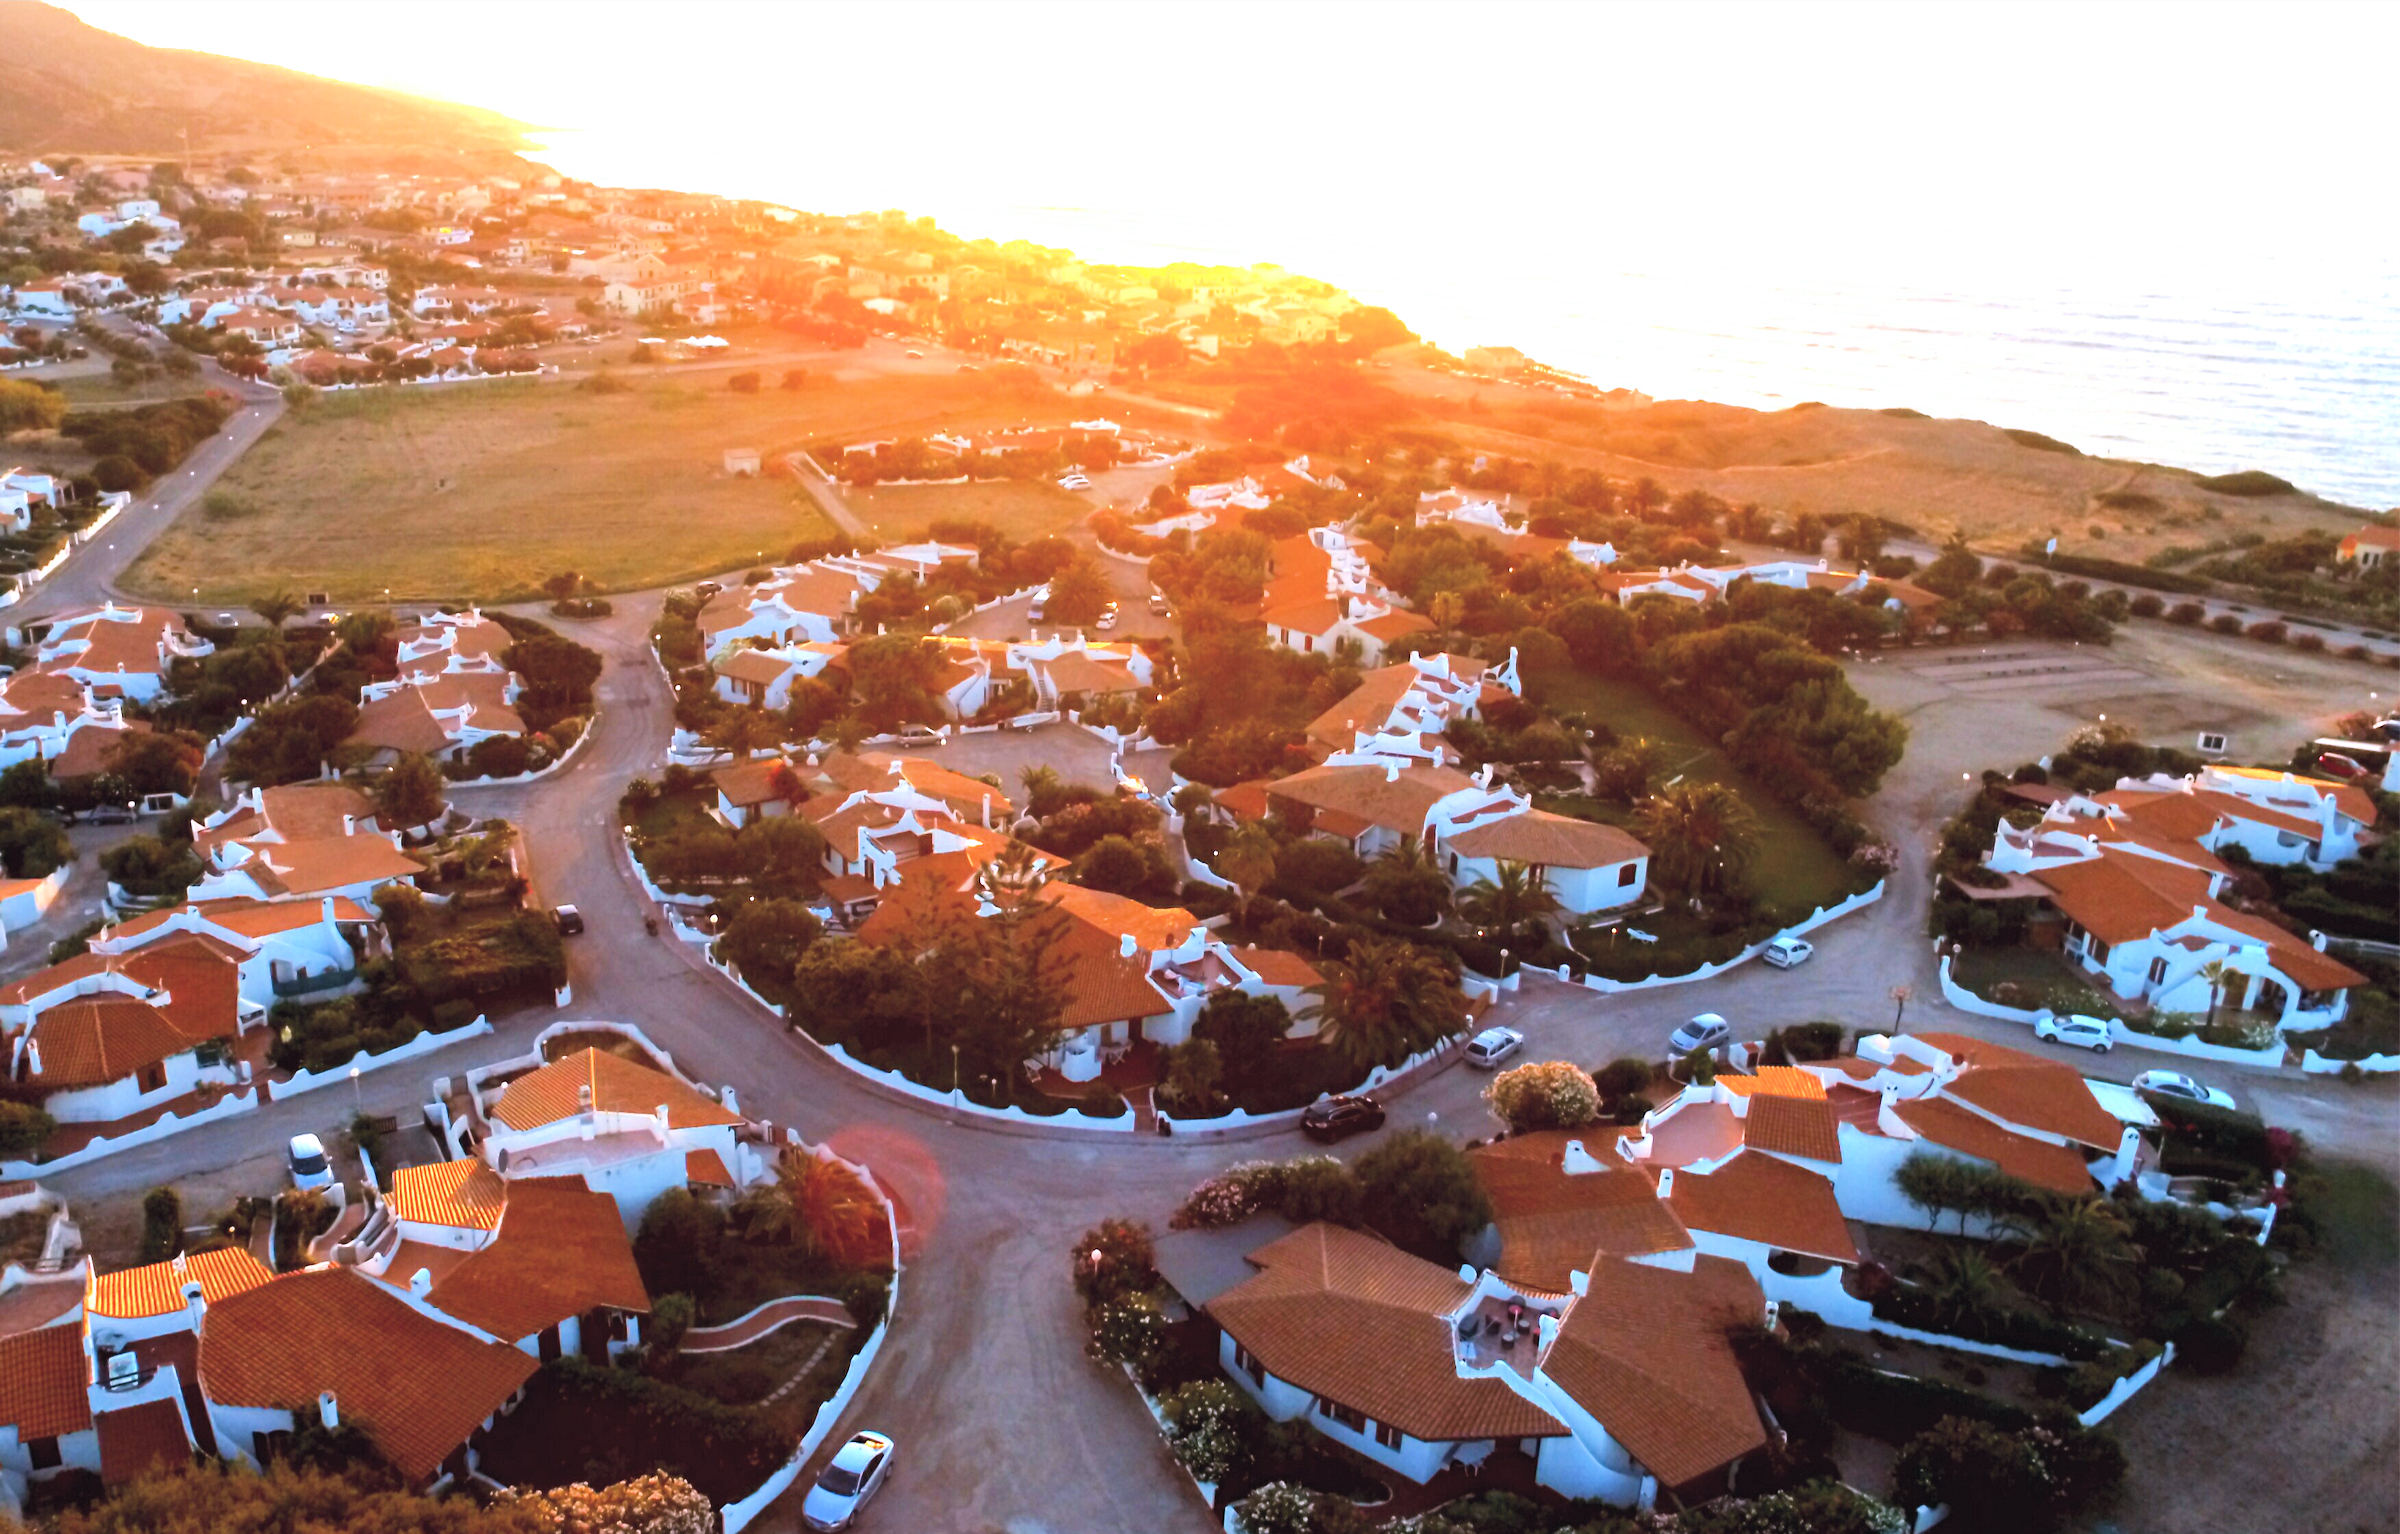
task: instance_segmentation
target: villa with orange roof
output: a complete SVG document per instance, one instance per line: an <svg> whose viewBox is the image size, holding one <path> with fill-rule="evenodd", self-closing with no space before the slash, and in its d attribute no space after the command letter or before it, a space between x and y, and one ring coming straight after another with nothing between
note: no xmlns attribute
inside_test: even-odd
<svg viewBox="0 0 2400 1534"><path fill-rule="evenodd" d="M380 829L371 799L345 782L313 782L247 790L225 808L193 824L194 841L209 870L189 893L195 902L234 900L273 902L335 898L373 909L376 891L395 881L413 878L424 866L401 851L397 832Z"/></svg>
<svg viewBox="0 0 2400 1534"><path fill-rule="evenodd" d="M232 1046L242 1031L264 1022L267 1008L240 995L239 972L243 951L203 932L179 930L128 953L87 952L0 988L0 1043L14 1090L64 1123L104 1123L129 1117L210 1085L229 1088L237 1082Z"/></svg>
<svg viewBox="0 0 2400 1534"><path fill-rule="evenodd" d="M2372 805L2353 787L2235 769L2208 768L2187 787L2129 782L2098 796L2071 796L2048 806L2040 820L2025 827L2001 822L1984 866L2022 881L2065 919L2064 950L2084 971L2102 979L2116 996L2163 1011L2203 1013L2224 1005L2261 1014L2283 1031L2314 1031L2343 1018L2351 991L2367 978L2324 951L2322 938L2307 939L2264 916L2233 909L2220 900L2232 872L2213 849L2287 838L2286 860L2303 861L2343 824L2372 823ZM2306 820L2262 800L2282 794L2288 806L2306 799L2319 818Z"/></svg>
<svg viewBox="0 0 2400 1534"><path fill-rule="evenodd" d="M385 764L402 754L421 754L457 762L483 740L528 733L515 705L524 688L502 657L515 640L505 627L477 611L436 613L396 632L394 679L367 683L361 688L359 715L349 740L370 749L369 765Z"/></svg>
<svg viewBox="0 0 2400 1534"><path fill-rule="evenodd" d="M263 1007L294 997L321 998L357 988L359 962L384 950L382 930L375 913L356 899L327 895L313 902L224 899L161 908L101 930L89 940L93 954L130 954L183 933L205 936L234 958L242 1000Z"/></svg>
<svg viewBox="0 0 2400 1534"><path fill-rule="evenodd" d="M213 643L193 635L178 614L163 608L109 604L60 614L37 643L32 670L73 679L99 694L152 703L165 691L166 677L175 659L204 657L214 652Z"/></svg>

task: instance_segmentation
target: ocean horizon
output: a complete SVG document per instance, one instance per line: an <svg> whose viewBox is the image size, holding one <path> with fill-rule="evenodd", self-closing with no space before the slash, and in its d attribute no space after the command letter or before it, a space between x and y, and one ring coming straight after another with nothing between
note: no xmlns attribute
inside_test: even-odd
<svg viewBox="0 0 2400 1534"><path fill-rule="evenodd" d="M1206 212L1173 202L1049 203L980 198L948 172L877 181L855 169L835 185L815 174L735 173L745 184L683 186L826 214L899 206L965 238L1023 239L1105 264L1276 264L1382 305L1444 349L1504 344L1605 387L1775 411L1808 401L1855 408L1903 408L2045 433L2090 454L2216 474L2255 468L2368 511L2400 507L2400 259L2373 252L2360 263L2249 275L2083 271L2067 282L2050 273L1976 269L1854 274L1744 251L1727 258L1587 254L1583 240L1538 226L1478 233L1455 256L1352 234L1341 219L1294 218L1275 249L1219 235ZM628 146L613 133L556 131L531 153L566 173L613 185L664 185L654 145Z"/></svg>

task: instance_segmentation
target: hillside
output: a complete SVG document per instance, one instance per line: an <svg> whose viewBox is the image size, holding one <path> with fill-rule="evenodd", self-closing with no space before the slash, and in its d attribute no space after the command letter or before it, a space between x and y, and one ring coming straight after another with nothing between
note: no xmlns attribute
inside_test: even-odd
<svg viewBox="0 0 2400 1534"><path fill-rule="evenodd" d="M210 54L158 49L91 27L68 12L35 0L0 0L0 151L172 156L190 150L274 150L369 144L434 152L506 152L516 145L518 124L493 113L310 76L302 73Z"/></svg>
<svg viewBox="0 0 2400 1534"><path fill-rule="evenodd" d="M1401 367L1389 379L1468 446L1525 459L1556 459L1627 479L1648 475L1672 491L1701 488L1735 503L1755 502L1777 512L1887 516L1936 541L1958 531L1980 547L2013 548L2028 538L2058 535L2062 551L2135 561L2166 547L2203 545L2249 531L2279 538L2309 529L2344 534L2365 518L2362 511L2268 481L2263 494L2228 493L2187 470L2086 455L2050 439L1977 421L1933 419L1917 414L1808 405L1772 412L1702 402L1664 401L1640 409L1612 409L1544 392Z"/></svg>

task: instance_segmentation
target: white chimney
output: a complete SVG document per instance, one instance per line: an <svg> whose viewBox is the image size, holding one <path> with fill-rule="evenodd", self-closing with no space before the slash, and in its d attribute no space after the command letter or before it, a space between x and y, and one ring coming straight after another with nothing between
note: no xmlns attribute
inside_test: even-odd
<svg viewBox="0 0 2400 1534"><path fill-rule="evenodd" d="M1776 1328L1779 1322L1780 1302L1774 1299L1769 1299L1765 1302L1764 1311L1764 1326L1771 1331Z"/></svg>
<svg viewBox="0 0 2400 1534"><path fill-rule="evenodd" d="M577 1092L578 1112L588 1118L594 1111L594 1098L592 1086L588 1082L578 1085Z"/></svg>
<svg viewBox="0 0 2400 1534"><path fill-rule="evenodd" d="M318 1406L322 1426L329 1431L336 1429L341 1425L337 1400L334 1392L327 1390L319 1393Z"/></svg>
<svg viewBox="0 0 2400 1534"><path fill-rule="evenodd" d="M1660 1172L1657 1188L1657 1195L1662 1201L1670 1198L1675 1174L1673 1169L1665 1169Z"/></svg>
<svg viewBox="0 0 2400 1534"><path fill-rule="evenodd" d="M187 1279L181 1286L181 1293L192 1330L195 1335L200 1331L206 1308L206 1302L202 1285L197 1279Z"/></svg>
<svg viewBox="0 0 2400 1534"><path fill-rule="evenodd" d="M42 1065L40 1048L37 1040L27 1036L26 1041L25 1054L28 1076L37 1077L42 1074Z"/></svg>
<svg viewBox="0 0 2400 1534"><path fill-rule="evenodd" d="M414 1271L409 1280L409 1291L412 1296L422 1299L429 1295L432 1284L432 1276L429 1269L421 1267Z"/></svg>
<svg viewBox="0 0 2400 1534"><path fill-rule="evenodd" d="M1568 1175L1583 1175L1605 1171L1604 1165L1591 1155L1581 1139L1574 1139L1567 1142L1562 1153L1562 1172Z"/></svg>
<svg viewBox="0 0 2400 1534"><path fill-rule="evenodd" d="M1121 957L1129 958L1133 957L1137 948L1137 938L1132 932L1121 933L1120 948Z"/></svg>

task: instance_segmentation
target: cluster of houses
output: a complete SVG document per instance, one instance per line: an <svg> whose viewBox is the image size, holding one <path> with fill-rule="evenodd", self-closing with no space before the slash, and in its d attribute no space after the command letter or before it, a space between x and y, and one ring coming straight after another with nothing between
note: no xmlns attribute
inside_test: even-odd
<svg viewBox="0 0 2400 1534"><path fill-rule="evenodd" d="M648 1051L584 1046L522 1068L470 1074L434 1104L449 1159L392 1173L388 1192L364 1166L362 1200L343 1199L333 1227L274 1265L242 1246L220 1246L113 1273L78 1269L25 1283L0 1303L0 1478L21 1497L29 1483L80 1470L114 1487L201 1453L252 1466L274 1462L304 1430L355 1428L407 1484L438 1489L473 1476L483 1435L525 1400L525 1387L542 1363L574 1354L603 1363L640 1344L652 1303L632 1254L631 1235L651 1201L672 1187L720 1200L770 1175L761 1131L722 1096L697 1088ZM248 939L247 911L231 922L179 912L162 927L184 948ZM168 970L178 989L206 989L181 971Z"/></svg>
<svg viewBox="0 0 2400 1534"><path fill-rule="evenodd" d="M149 724L126 716L125 704L155 702L166 692L169 671L177 659L204 657L214 651L211 642L192 633L179 615L167 609L106 603L99 607L69 611L50 620L38 638L12 631L11 639L30 648L32 662L0 681L0 769L38 760L55 783L92 778L110 770L117 752L129 736L149 732Z"/></svg>
<svg viewBox="0 0 2400 1534"><path fill-rule="evenodd" d="M1951 882L1954 890L1972 900L2031 900L2045 917L2029 928L2028 942L2058 949L2123 1004L2174 1013L2246 1012L2284 1031L2315 1031L2343 1018L2351 989L2368 983L2365 976L2326 952L2324 937L2305 938L2263 915L2233 908L2226 899L2235 871L2219 854L2238 849L2257 864L2324 870L2361 855L2377 818L2373 801L2358 784L2271 770L2209 764L2188 777L2123 778L2113 789L2091 794L2043 784L2011 784L2008 794L2040 812L2025 825L2002 821L1983 863L1996 883Z"/></svg>
<svg viewBox="0 0 2400 1534"><path fill-rule="evenodd" d="M473 748L493 738L526 736L527 726L515 707L525 688L522 679L509 669L503 657L515 639L501 624L473 609L460 612L435 612L399 629L394 636L396 676L362 686L358 718L349 742L369 749L367 765L379 767L402 755L419 754L453 764L464 764Z"/></svg>
<svg viewBox="0 0 2400 1534"><path fill-rule="evenodd" d="M1223 1373L1278 1421L1298 1422L1412 1481L1508 1455L1554 1492L1648 1510L1664 1491L1689 1502L1744 1488L1747 1469L1763 1465L1774 1435L1731 1340L1741 1330L1775 1326L1780 1306L1803 1306L1837 1326L1871 1327L1872 1311L1845 1281L1861 1262L1852 1224L1923 1227L1925 1214L1898 1190L1899 1167L1927 1154L1993 1168L2066 1197L2093 1196L2141 1173L2148 1151L2138 1129L2110 1113L2070 1066L1958 1035L1862 1036L1852 1057L1720 1074L1648 1113L1637 1127L1525 1133L1469 1151L1495 1216L1458 1268L1429 1263L1358 1230L1257 1217L1232 1227L1171 1232L1158 1241L1157 1266L1188 1307L1216 1328Z"/></svg>

